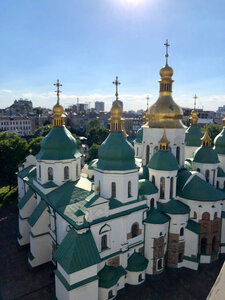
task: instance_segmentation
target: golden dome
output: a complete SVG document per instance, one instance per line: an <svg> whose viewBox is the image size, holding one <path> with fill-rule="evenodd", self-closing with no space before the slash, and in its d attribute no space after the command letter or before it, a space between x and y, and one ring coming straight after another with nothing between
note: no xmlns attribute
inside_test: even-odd
<svg viewBox="0 0 225 300"><path fill-rule="evenodd" d="M64 110L63 106L57 103L53 108L53 111L54 115L62 115L64 111Z"/></svg>
<svg viewBox="0 0 225 300"><path fill-rule="evenodd" d="M115 100L113 103L110 113L111 113L111 117L114 118L120 118L122 115L123 110L122 109L121 105L120 105L118 100Z"/></svg>
<svg viewBox="0 0 225 300"><path fill-rule="evenodd" d="M160 76L163 78L168 77L172 77L173 75L173 70L166 62L166 65L162 68L160 70Z"/></svg>
<svg viewBox="0 0 225 300"><path fill-rule="evenodd" d="M194 108L191 112L191 115L190 120L191 124L196 125L198 122L198 113Z"/></svg>

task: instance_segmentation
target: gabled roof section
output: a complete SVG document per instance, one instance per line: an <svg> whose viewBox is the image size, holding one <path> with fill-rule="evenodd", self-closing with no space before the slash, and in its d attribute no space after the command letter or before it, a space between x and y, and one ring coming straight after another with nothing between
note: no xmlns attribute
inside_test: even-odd
<svg viewBox="0 0 225 300"><path fill-rule="evenodd" d="M180 201L179 200L171 199L171 200L165 203L158 202L158 209L163 212L165 213L172 214L176 214L180 215L183 214L187 214L191 211L190 210L189 206L188 206Z"/></svg>
<svg viewBox="0 0 225 300"><path fill-rule="evenodd" d="M151 210L147 212L147 216L146 219L143 220L143 222L151 224L162 224L167 223L170 219L170 217L162 212L155 208L152 208Z"/></svg>
<svg viewBox="0 0 225 300"><path fill-rule="evenodd" d="M17 171L18 178L19 176L22 180L23 179L28 176L33 176L33 178L35 173L36 175L36 166L34 165L30 165L32 166L29 166L18 172Z"/></svg>
<svg viewBox="0 0 225 300"><path fill-rule="evenodd" d="M190 219L189 219L187 223L186 229L187 229L199 235L200 233L200 224Z"/></svg>
<svg viewBox="0 0 225 300"><path fill-rule="evenodd" d="M71 274L78 271L99 263L101 260L94 240L92 234L90 230L86 231L85 233L79 234L72 228L57 249L53 255L56 260L63 268L67 274Z"/></svg>
<svg viewBox="0 0 225 300"><path fill-rule="evenodd" d="M19 209L22 209L25 205L30 199L34 193L34 192L33 190L29 188L25 195L23 196L17 205Z"/></svg>
<svg viewBox="0 0 225 300"><path fill-rule="evenodd" d="M28 220L29 225L32 227L34 226L44 211L47 207L47 203L46 205L45 201L41 200L33 212Z"/></svg>
<svg viewBox="0 0 225 300"><path fill-rule="evenodd" d="M213 201L219 201L225 199L225 193L217 189L212 185L208 183L204 180L200 178L197 174L193 174L192 178L189 181L183 188L177 191L177 195L180 197L191 200L202 201L212 202Z"/></svg>

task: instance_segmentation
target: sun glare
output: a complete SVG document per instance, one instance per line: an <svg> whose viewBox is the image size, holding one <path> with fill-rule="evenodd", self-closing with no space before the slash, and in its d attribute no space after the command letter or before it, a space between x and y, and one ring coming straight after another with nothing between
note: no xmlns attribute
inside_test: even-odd
<svg viewBox="0 0 225 300"><path fill-rule="evenodd" d="M144 1L142 0L122 0L122 4L126 5L130 5L128 4L133 5L137 5L142 4L140 3Z"/></svg>

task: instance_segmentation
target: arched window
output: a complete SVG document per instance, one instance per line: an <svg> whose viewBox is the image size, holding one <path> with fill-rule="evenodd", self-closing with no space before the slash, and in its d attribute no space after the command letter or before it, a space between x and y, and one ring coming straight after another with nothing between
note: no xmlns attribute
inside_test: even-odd
<svg viewBox="0 0 225 300"><path fill-rule="evenodd" d="M103 235L101 238L101 250L102 250L106 249L108 245L107 244L107 235Z"/></svg>
<svg viewBox="0 0 225 300"><path fill-rule="evenodd" d="M214 219L218 218L217 217L217 212L215 212L214 215Z"/></svg>
<svg viewBox="0 0 225 300"><path fill-rule="evenodd" d="M132 197L131 192L131 181L129 181L128 184L128 197Z"/></svg>
<svg viewBox="0 0 225 300"><path fill-rule="evenodd" d="M146 150L146 164L150 163L149 162L149 159L150 149L149 145L147 145Z"/></svg>
<svg viewBox="0 0 225 300"><path fill-rule="evenodd" d="M164 267L163 266L162 261L163 263L162 258L158 260L157 265L157 269L160 270Z"/></svg>
<svg viewBox="0 0 225 300"><path fill-rule="evenodd" d="M183 236L184 234L184 230L183 226L180 230L180 236Z"/></svg>
<svg viewBox="0 0 225 300"><path fill-rule="evenodd" d="M210 214L208 212L204 212L202 215L202 220L210 220Z"/></svg>
<svg viewBox="0 0 225 300"><path fill-rule="evenodd" d="M215 252L216 250L216 237L214 236L212 240L212 252Z"/></svg>
<svg viewBox="0 0 225 300"><path fill-rule="evenodd" d="M50 167L48 169L48 180L53 180L53 169L54 168Z"/></svg>
<svg viewBox="0 0 225 300"><path fill-rule="evenodd" d="M69 167L67 166L65 167L64 168L64 180L70 179L69 178Z"/></svg>
<svg viewBox="0 0 225 300"><path fill-rule="evenodd" d="M39 164L39 178L41 178L41 166Z"/></svg>
<svg viewBox="0 0 225 300"><path fill-rule="evenodd" d="M206 170L205 173L206 182L209 182L209 170Z"/></svg>
<svg viewBox="0 0 225 300"><path fill-rule="evenodd" d="M197 168L197 172L200 172L200 168Z"/></svg>
<svg viewBox="0 0 225 300"><path fill-rule="evenodd" d="M138 155L139 150L138 152L139 148L137 147L136 156L138 156Z"/></svg>
<svg viewBox="0 0 225 300"><path fill-rule="evenodd" d="M112 198L116 198L116 183L114 182L112 182L111 187L111 196Z"/></svg>
<svg viewBox="0 0 225 300"><path fill-rule="evenodd" d="M109 299L113 298L113 291L111 289L108 293L108 299Z"/></svg>
<svg viewBox="0 0 225 300"><path fill-rule="evenodd" d="M164 199L165 197L165 179L166 178L162 177L160 179L160 199Z"/></svg>
<svg viewBox="0 0 225 300"><path fill-rule="evenodd" d="M131 230L132 238L133 238L139 235L139 225L137 222L133 224Z"/></svg>
<svg viewBox="0 0 225 300"><path fill-rule="evenodd" d="M219 188L219 181L217 181L216 187Z"/></svg>
<svg viewBox="0 0 225 300"><path fill-rule="evenodd" d="M174 181L172 176L170 179L170 198L173 198L173 187Z"/></svg>
<svg viewBox="0 0 225 300"><path fill-rule="evenodd" d="M155 177L156 176L152 175L152 182L154 186L155 184Z"/></svg>
<svg viewBox="0 0 225 300"><path fill-rule="evenodd" d="M180 149L179 145L176 149L176 158L179 165L180 163Z"/></svg>
<svg viewBox="0 0 225 300"><path fill-rule="evenodd" d="M178 261L179 263L183 261L183 254L181 253L179 253L178 257Z"/></svg>
<svg viewBox="0 0 225 300"><path fill-rule="evenodd" d="M197 214L194 210L194 214L193 218L196 219L197 219Z"/></svg>
<svg viewBox="0 0 225 300"><path fill-rule="evenodd" d="M139 274L138 278L138 282L140 282L144 279L142 279L142 274Z"/></svg>
<svg viewBox="0 0 225 300"><path fill-rule="evenodd" d="M78 164L76 164L76 177L78 177Z"/></svg>
<svg viewBox="0 0 225 300"><path fill-rule="evenodd" d="M201 241L201 254L206 254L207 239L206 238L202 238Z"/></svg>
<svg viewBox="0 0 225 300"><path fill-rule="evenodd" d="M150 209L154 208L154 199L153 197L150 201Z"/></svg>
<svg viewBox="0 0 225 300"><path fill-rule="evenodd" d="M215 185L215 176L216 170L213 170L213 185Z"/></svg>

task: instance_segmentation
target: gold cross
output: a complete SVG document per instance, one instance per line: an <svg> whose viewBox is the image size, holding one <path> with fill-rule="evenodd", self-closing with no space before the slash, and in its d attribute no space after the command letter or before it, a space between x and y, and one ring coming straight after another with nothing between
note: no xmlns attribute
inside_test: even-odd
<svg viewBox="0 0 225 300"><path fill-rule="evenodd" d="M196 94L195 95L193 98L194 98L194 109L196 109L196 101L198 98Z"/></svg>
<svg viewBox="0 0 225 300"><path fill-rule="evenodd" d="M147 100L147 109L148 111L149 101L150 98L148 94L146 98Z"/></svg>
<svg viewBox="0 0 225 300"><path fill-rule="evenodd" d="M120 85L120 82L118 80L118 76L116 76L116 80L111 83L115 84L116 88L116 94L115 92L116 100L118 100L118 85Z"/></svg>
<svg viewBox="0 0 225 300"><path fill-rule="evenodd" d="M57 87L57 91L55 91L57 94L57 104L59 104L59 96L61 92L59 89L61 85L62 86L63 85L59 83L59 80L56 81L58 82L53 85Z"/></svg>
<svg viewBox="0 0 225 300"><path fill-rule="evenodd" d="M166 56L165 54L166 60L166 65L168 61L168 55L169 57L168 52L168 48L170 45L169 43L168 45L168 40L167 38L166 43L163 44L166 46Z"/></svg>

